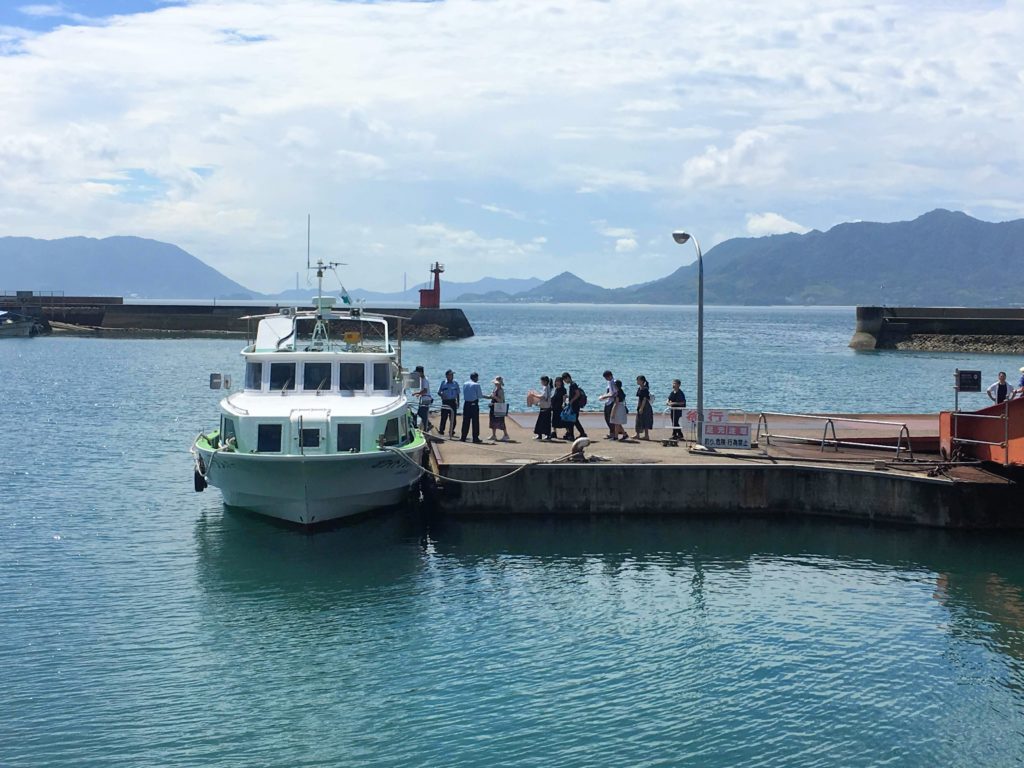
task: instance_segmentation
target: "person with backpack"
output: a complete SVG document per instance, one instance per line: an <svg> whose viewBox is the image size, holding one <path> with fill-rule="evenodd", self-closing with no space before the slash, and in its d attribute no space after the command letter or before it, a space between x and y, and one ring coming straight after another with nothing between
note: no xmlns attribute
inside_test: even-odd
<svg viewBox="0 0 1024 768"><path fill-rule="evenodd" d="M563 419L562 414L563 410L566 405L567 391L562 378L559 376L554 378L551 400L551 437L558 438L557 430L560 428L568 428L568 422Z"/></svg>
<svg viewBox="0 0 1024 768"><path fill-rule="evenodd" d="M561 377L564 384L568 385L567 397L568 399L567 406L572 415L572 420L567 419L567 430L564 440L575 440L575 434L578 430L579 437L588 437L580 420L580 412L587 402L586 392L576 384L568 372L564 372Z"/></svg>

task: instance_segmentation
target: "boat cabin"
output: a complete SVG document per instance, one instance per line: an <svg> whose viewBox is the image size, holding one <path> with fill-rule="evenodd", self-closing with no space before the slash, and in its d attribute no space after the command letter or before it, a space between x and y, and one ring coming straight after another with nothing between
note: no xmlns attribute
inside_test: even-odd
<svg viewBox="0 0 1024 768"><path fill-rule="evenodd" d="M280 315L260 318L255 341L243 350L245 366L244 389L223 400L219 443L239 452L276 455L325 455L379 451L383 446L404 446L415 439L414 427L402 389L403 384L397 354L390 342L386 318L364 317L358 312L297 313L283 309Z"/></svg>

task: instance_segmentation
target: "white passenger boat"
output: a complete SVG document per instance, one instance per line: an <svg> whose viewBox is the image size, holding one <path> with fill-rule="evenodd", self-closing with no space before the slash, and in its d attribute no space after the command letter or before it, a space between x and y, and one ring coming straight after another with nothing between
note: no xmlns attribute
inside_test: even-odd
<svg viewBox="0 0 1024 768"><path fill-rule="evenodd" d="M417 484L426 440L414 426L403 391L400 347L391 343L386 317L362 313L359 308L334 310L335 298L322 296L323 271L332 265L317 262L317 273L322 285L312 311L281 310L280 314L251 319L259 319L255 341L241 351L245 361L244 388L221 401L220 428L197 438L194 444L196 491L211 485L220 488L225 504L303 525L322 523L402 502Z"/></svg>

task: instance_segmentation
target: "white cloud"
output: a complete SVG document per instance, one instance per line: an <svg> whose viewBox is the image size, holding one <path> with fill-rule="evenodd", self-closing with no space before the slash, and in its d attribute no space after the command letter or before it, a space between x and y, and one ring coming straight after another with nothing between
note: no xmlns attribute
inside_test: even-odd
<svg viewBox="0 0 1024 768"><path fill-rule="evenodd" d="M514 267L516 260L539 253L544 245L535 239L525 243L503 238L487 238L472 230L455 228L439 222L413 226L416 237L415 248L418 253L426 257L448 260L469 259Z"/></svg>
<svg viewBox="0 0 1024 768"><path fill-rule="evenodd" d="M758 129L743 131L736 136L731 146L721 149L714 145L708 146L702 154L690 158L684 163L682 181L684 187L707 186L718 187L744 185L767 185L779 180L784 173L785 153L778 145L776 137L769 131Z"/></svg>
<svg viewBox="0 0 1024 768"><path fill-rule="evenodd" d="M635 230L628 227L623 227L609 226L607 222L602 220L592 222L597 232L604 237L615 238L632 238L636 236Z"/></svg>
<svg viewBox="0 0 1024 768"><path fill-rule="evenodd" d="M749 234L755 236L790 233L794 232L801 234L809 232L810 228L789 220L774 212L765 212L763 213L748 213L746 217L746 229Z"/></svg>
<svg viewBox="0 0 1024 768"><path fill-rule="evenodd" d="M413 270L448 247L463 255L457 279L471 279L500 268L514 275L521 259L543 276L568 268L610 285L620 278L613 266L591 267L593 249L698 222L703 232L738 234L747 212L798 211L805 225L825 228L843 218L909 218L940 204L998 217L1024 210L1024 153L1021 148L1024 5L1020 3L874 3L869 0L752 0L688 6L639 0L527 0L361 3L308 0L196 0L105 19L76 18L60 3L25 4L21 11L62 24L48 32L0 28L0 235L137 234L175 241L254 288L279 289L284 256L303 250L306 211L313 213L315 241L353 251L347 284L376 287L387 270ZM134 172L154 181L148 198L132 198L122 180ZM764 231L803 227L780 217L748 220L747 227ZM530 251L540 222L545 222L543 252ZM412 231L443 220L446 235ZM355 256L374 253L363 267Z"/></svg>
<svg viewBox="0 0 1024 768"><path fill-rule="evenodd" d="M626 253L635 251L638 245L636 240L632 238L621 238L616 240L615 247L615 251L618 253Z"/></svg>
<svg viewBox="0 0 1024 768"><path fill-rule="evenodd" d="M26 4L18 7L18 11L26 16L35 17L58 18L65 19L79 23L86 23L96 21L93 18L71 11L61 4Z"/></svg>

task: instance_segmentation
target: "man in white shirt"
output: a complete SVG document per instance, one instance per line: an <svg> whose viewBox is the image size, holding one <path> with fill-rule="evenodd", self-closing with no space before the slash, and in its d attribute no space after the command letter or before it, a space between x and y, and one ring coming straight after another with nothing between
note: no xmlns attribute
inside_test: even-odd
<svg viewBox="0 0 1024 768"><path fill-rule="evenodd" d="M1006 372L999 372L997 382L993 383L987 390L988 397L997 404L1001 404L1006 400L1012 398L1013 394L1012 390L1006 379Z"/></svg>

